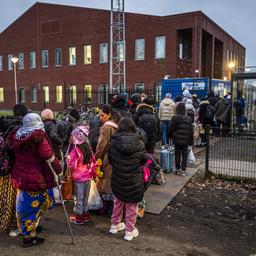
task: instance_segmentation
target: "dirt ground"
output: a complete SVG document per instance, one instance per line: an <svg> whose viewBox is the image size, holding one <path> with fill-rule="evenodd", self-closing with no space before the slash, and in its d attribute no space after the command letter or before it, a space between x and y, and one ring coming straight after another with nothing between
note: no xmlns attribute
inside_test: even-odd
<svg viewBox="0 0 256 256"><path fill-rule="evenodd" d="M223 181L213 178L205 180L198 178L193 178L178 195L160 215L154 215L146 214L144 218L138 220L137 226L140 232L139 237L130 242L122 240L124 233L113 235L108 235L109 223L109 218L93 215L92 222L86 225L72 225L77 245L70 245L70 239L61 206L57 207L46 215L41 222L44 229L41 236L46 238L46 243L37 247L29 249L20 248L21 238L10 238L4 234L0 234L0 255L77 255L137 255L202 256L216 255L221 256L251 256L256 255L256 183L252 184ZM72 203L68 203L68 211L72 213Z"/></svg>

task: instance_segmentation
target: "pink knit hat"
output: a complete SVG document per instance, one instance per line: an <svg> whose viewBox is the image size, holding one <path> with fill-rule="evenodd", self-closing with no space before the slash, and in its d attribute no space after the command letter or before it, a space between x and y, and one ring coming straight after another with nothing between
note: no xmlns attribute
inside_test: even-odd
<svg viewBox="0 0 256 256"><path fill-rule="evenodd" d="M72 136L72 138L73 144L78 145L84 143L86 141L88 142L89 127L87 126L80 125L74 129L71 134Z"/></svg>
<svg viewBox="0 0 256 256"><path fill-rule="evenodd" d="M41 113L41 117L43 121L46 120L53 120L54 119L53 112L52 113L51 109L44 109Z"/></svg>

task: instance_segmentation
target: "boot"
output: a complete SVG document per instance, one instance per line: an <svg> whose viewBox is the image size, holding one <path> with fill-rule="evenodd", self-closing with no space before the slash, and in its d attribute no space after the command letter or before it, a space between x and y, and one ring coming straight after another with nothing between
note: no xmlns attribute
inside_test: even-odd
<svg viewBox="0 0 256 256"><path fill-rule="evenodd" d="M45 242L45 239L44 238L36 237L31 237L27 238L23 237L23 243L22 245L25 249L26 248L34 246L39 245Z"/></svg>

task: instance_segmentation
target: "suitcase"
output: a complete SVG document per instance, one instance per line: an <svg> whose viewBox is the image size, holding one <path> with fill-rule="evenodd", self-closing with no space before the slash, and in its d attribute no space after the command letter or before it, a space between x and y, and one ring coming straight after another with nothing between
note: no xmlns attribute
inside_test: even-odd
<svg viewBox="0 0 256 256"><path fill-rule="evenodd" d="M165 170L168 173L172 171L173 169L173 150L171 149L164 149L160 151L160 162L161 168Z"/></svg>

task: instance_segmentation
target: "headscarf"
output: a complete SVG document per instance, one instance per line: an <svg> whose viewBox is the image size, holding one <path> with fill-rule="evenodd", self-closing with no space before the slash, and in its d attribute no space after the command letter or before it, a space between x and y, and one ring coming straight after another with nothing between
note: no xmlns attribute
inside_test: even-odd
<svg viewBox="0 0 256 256"><path fill-rule="evenodd" d="M16 138L18 138L18 139L27 137L33 133L34 131L39 130L45 131L44 129L44 125L40 116L36 113L30 113L26 115L25 115L23 119L23 125L16 133Z"/></svg>

